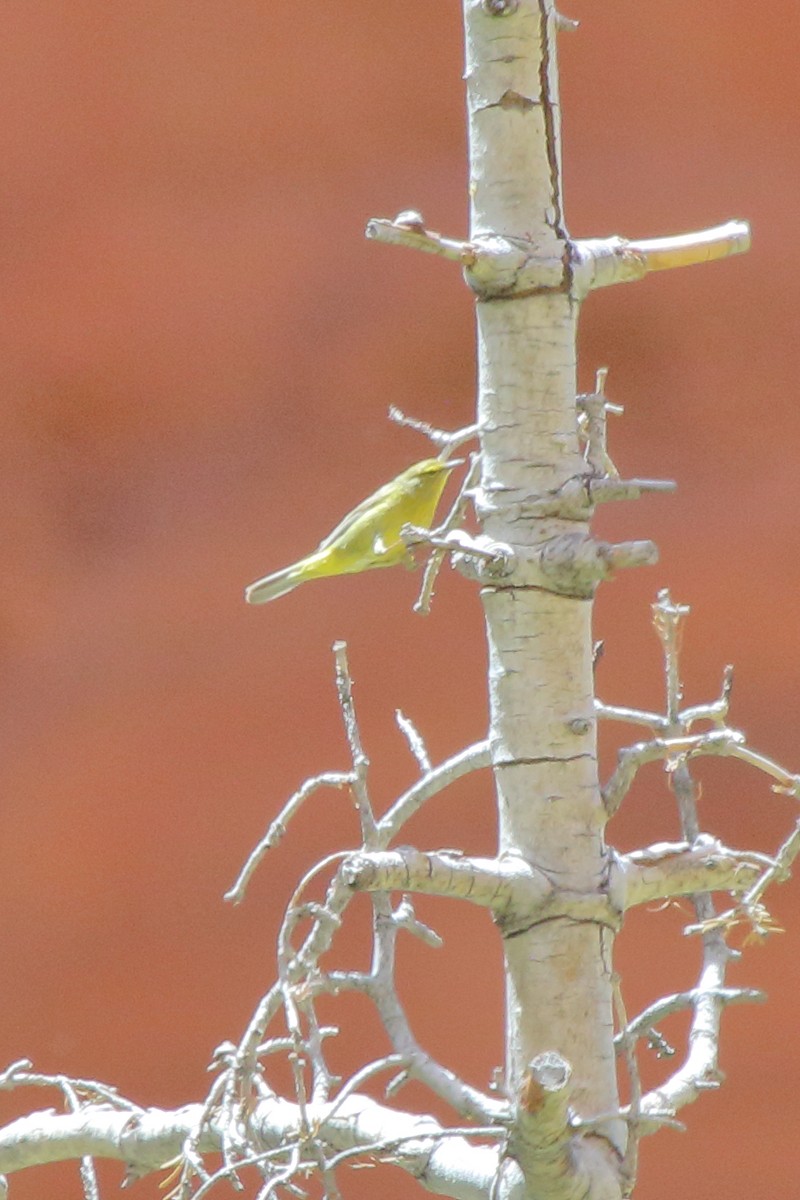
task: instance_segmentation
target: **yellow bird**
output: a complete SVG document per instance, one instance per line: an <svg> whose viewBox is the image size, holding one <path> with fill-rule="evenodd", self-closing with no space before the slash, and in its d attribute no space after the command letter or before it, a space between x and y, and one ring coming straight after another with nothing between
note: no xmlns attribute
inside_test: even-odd
<svg viewBox="0 0 800 1200"><path fill-rule="evenodd" d="M291 566L262 578L245 589L247 603L258 604L273 600L309 580L391 566L408 559L408 551L400 536L402 526L409 524L430 528L450 471L463 460L426 459L411 466L354 508L320 544L315 551Z"/></svg>

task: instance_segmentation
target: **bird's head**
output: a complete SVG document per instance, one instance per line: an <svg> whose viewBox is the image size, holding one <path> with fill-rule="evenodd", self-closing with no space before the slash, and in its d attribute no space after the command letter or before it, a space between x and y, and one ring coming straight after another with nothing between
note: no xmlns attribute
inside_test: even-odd
<svg viewBox="0 0 800 1200"><path fill-rule="evenodd" d="M452 459L444 460L437 458L431 458L419 462L408 468L403 474L407 481L414 486L435 479L443 482L449 472L457 466L464 463L465 459Z"/></svg>

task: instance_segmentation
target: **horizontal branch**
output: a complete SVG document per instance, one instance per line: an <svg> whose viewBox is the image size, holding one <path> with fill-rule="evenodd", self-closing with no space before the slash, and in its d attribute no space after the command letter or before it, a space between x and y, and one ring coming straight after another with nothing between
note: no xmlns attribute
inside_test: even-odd
<svg viewBox="0 0 800 1200"><path fill-rule="evenodd" d="M615 720L626 723L643 725L657 732L667 733L670 728L670 720L663 715L644 710L608 704L596 699L594 707L599 719Z"/></svg>
<svg viewBox="0 0 800 1200"><path fill-rule="evenodd" d="M355 852L341 865L340 875L351 888L369 892L400 891L463 899L490 910L505 936L517 933L537 922L562 917L583 921L597 921L619 928L619 914L601 892L574 892L556 887L546 874L519 857L484 858L468 856L452 850L424 852L408 846L382 852Z"/></svg>
<svg viewBox="0 0 800 1200"><path fill-rule="evenodd" d="M303 1134L300 1106L278 1099L258 1103L248 1120L253 1143L265 1150L280 1148L287 1161L293 1149L311 1139L324 1147L324 1153L361 1152L375 1159L388 1159L415 1177L426 1189L462 1200L486 1200L498 1165L498 1150L470 1143L464 1136L453 1136L431 1117L395 1111L361 1095L350 1095L341 1104L304 1106L314 1132ZM35 1112L0 1129L0 1173L9 1174L31 1166L90 1157L126 1162L133 1179L173 1164L202 1116L202 1105L189 1105L173 1111L152 1109L133 1114L92 1106L75 1113ZM224 1134L213 1123L203 1131L198 1148L203 1154L221 1149ZM499 1127L493 1136L502 1137L506 1131Z"/></svg>
<svg viewBox="0 0 800 1200"><path fill-rule="evenodd" d="M537 908L552 894L553 888L545 876L521 860L517 861L470 857L456 851L423 852L408 845L394 850L375 853L359 852L352 854L340 868L343 878L353 889L367 892L384 891L399 891L465 899L481 907L507 909L517 888L517 895L524 887L529 907Z"/></svg>
<svg viewBox="0 0 800 1200"><path fill-rule="evenodd" d="M674 236L648 239L628 239L621 237L583 239L573 244L577 260L575 275L578 292L585 295L588 291L611 284L636 281L650 272L694 265L700 265L745 252L750 249L750 230L747 222L735 220L712 228Z"/></svg>
<svg viewBox="0 0 800 1200"><path fill-rule="evenodd" d="M779 929L762 903L763 893L774 883L785 881L789 876L791 865L800 852L800 821L780 846L774 858L767 860L767 867L750 886L735 907L702 920L694 925L687 926L684 932L688 934L707 933L713 930L729 930L743 921L749 924L754 934L764 936Z"/></svg>
<svg viewBox="0 0 800 1200"><path fill-rule="evenodd" d="M700 265L746 252L750 249L751 239L749 223L739 220L732 220L722 225L695 232L666 237L628 241L628 250L643 257L648 272L694 265Z"/></svg>
<svg viewBox="0 0 800 1200"><path fill-rule="evenodd" d="M466 265L474 261L475 251L470 242L445 237L437 232L426 229L422 214L414 210L405 210L391 220L382 218L373 218L368 221L365 231L365 238L389 245L401 246L436 255Z"/></svg>
<svg viewBox="0 0 800 1200"><path fill-rule="evenodd" d="M658 558L658 549L649 539L610 544L584 532L568 532L553 537L536 547L527 547L524 557L520 548L513 550L507 545L495 542L483 535L473 538L462 533L460 537L461 549L453 555L453 564L466 577L487 586L520 588L531 587L562 595L590 599L599 583L622 569L654 564Z"/></svg>
<svg viewBox="0 0 800 1200"><path fill-rule="evenodd" d="M526 498L513 504L503 500L502 507L483 492L476 489L474 504L476 512L484 519L497 515L501 511L508 524L537 518L554 517L570 520L584 520L589 518L597 504L608 502L639 499L645 494L675 491L676 484L671 480L622 479L618 477L579 474L571 477L558 487Z"/></svg>
<svg viewBox="0 0 800 1200"><path fill-rule="evenodd" d="M731 850L712 837L702 836L692 845L685 843L662 843L621 856L625 890L625 909L675 896L718 891L744 893L758 880L768 860L752 852Z"/></svg>
<svg viewBox="0 0 800 1200"><path fill-rule="evenodd" d="M629 239L617 236L566 241L560 254L557 245L543 248L526 237L501 236L495 233L479 234L469 241L449 238L427 228L421 213L408 209L391 220L374 218L368 222L365 233L369 239L435 254L462 265L468 285L484 298L515 298L550 292L568 291L581 300L591 290L612 284L635 281L650 272L709 263L750 249L750 225L738 219L707 229L673 236L645 239Z"/></svg>
<svg viewBox="0 0 800 1200"><path fill-rule="evenodd" d="M194 1104L174 1110L148 1109L136 1115L97 1106L84 1107L80 1112L57 1114L52 1109L33 1113L12 1122L0 1130L0 1173L9 1174L28 1167L77 1159L86 1156L118 1160L127 1163L131 1174L137 1177L159 1169L176 1158L202 1112L202 1105ZM218 1149L221 1141L211 1133L206 1133L200 1146L205 1152Z"/></svg>

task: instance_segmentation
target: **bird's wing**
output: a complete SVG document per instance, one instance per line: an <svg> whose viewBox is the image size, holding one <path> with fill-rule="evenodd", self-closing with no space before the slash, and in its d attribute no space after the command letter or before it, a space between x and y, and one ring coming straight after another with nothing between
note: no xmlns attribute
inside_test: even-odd
<svg viewBox="0 0 800 1200"><path fill-rule="evenodd" d="M336 542L340 537L349 532L366 517L372 518L376 514L375 510L391 508L390 500L398 495L396 480L390 481L360 503L344 517L340 523L320 542L318 549L322 550L328 548Z"/></svg>

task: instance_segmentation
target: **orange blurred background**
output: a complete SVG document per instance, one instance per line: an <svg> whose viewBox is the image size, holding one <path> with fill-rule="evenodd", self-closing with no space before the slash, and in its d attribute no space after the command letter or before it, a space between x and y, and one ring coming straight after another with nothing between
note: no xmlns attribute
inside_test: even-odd
<svg viewBox="0 0 800 1200"><path fill-rule="evenodd" d="M451 264L364 242L365 220L416 206L432 227L460 237L466 230L461 28L457 3L326 3L7 0L0 11L1 353L4 418L0 522L6 581L0 614L2 816L0 1065L28 1055L38 1068L105 1079L140 1103L171 1106L202 1097L212 1048L239 1035L272 974L276 925L296 875L324 852L355 844L355 818L344 795L322 792L262 868L245 905L233 909L220 898L283 800L307 774L349 765L333 688L331 642L347 639L376 806L383 808L414 776L414 764L394 724L395 707L412 716L436 761L485 733L483 619L474 589L447 571L427 621L409 612L419 578L398 570L314 585L259 611L242 604L242 585L306 552L356 500L428 449L422 437L386 421L389 404L450 429L472 420L475 377L472 300ZM595 630L606 642L599 691L611 702L659 706L663 684L648 609L660 586L693 607L683 646L687 701L715 697L726 661L738 667L731 719L761 751L800 771L800 660L797 352L800 10L793 0L774 0L755 23L751 4L569 0L581 30L561 38L567 213L573 235L656 236L747 217L755 230L750 255L597 293L583 310L580 387L608 363L610 396L627 410L611 427L611 449L622 474L676 478L679 492L602 512L602 532L657 540L660 565L624 575L600 593ZM729 1010L721 1053L728 1084L683 1113L688 1133L665 1132L644 1144L639 1200L767 1196L796 1174L800 1045L795 1035L800 889L796 880L773 893L770 911L789 931L748 952L730 980L768 989L770 1005ZM403 992L423 1043L483 1087L502 1055L500 953L489 918L455 903L418 905L448 941L442 953L403 941ZM712 760L701 766L703 827L742 847L774 848L795 820L794 806L748 769ZM619 944L629 1013L695 980L698 946L681 935L685 912L636 913ZM407 832L421 846L491 852L495 826L487 778L478 777L436 801ZM674 806L659 771L651 766L609 834L622 848L678 837ZM383 1052L365 1008L345 1003L340 1067ZM12 1198L81 1195L73 1166L14 1176ZM28 1092L5 1099L2 1116L53 1103L53 1095ZM366 1171L341 1179L346 1195L371 1195L379 1177ZM411 1195L416 1185L392 1170L379 1183L383 1197ZM363 912L341 962L365 963ZM423 1092L408 1088L400 1100L439 1112ZM154 1176L132 1186L132 1197L160 1195ZM604 770L612 765L616 731L604 734ZM646 1060L646 1085L665 1068Z"/></svg>

